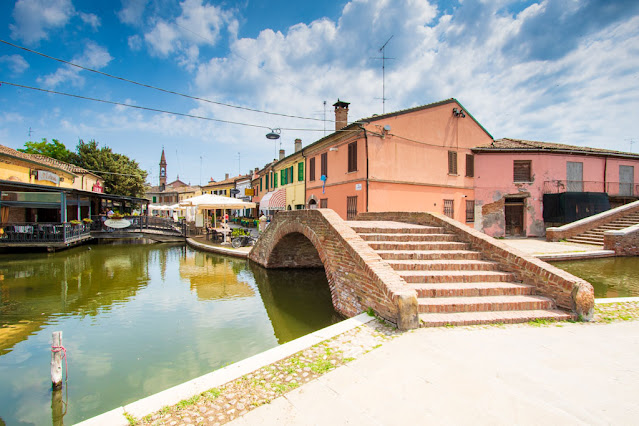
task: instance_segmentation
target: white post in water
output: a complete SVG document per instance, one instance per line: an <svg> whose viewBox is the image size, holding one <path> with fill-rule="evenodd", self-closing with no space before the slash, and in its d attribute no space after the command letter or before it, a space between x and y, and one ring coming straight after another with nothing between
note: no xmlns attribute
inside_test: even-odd
<svg viewBox="0 0 639 426"><path fill-rule="evenodd" d="M62 389L62 361L63 357L62 344L62 331L57 331L52 333L52 344L51 371L51 375L52 385L53 389Z"/></svg>

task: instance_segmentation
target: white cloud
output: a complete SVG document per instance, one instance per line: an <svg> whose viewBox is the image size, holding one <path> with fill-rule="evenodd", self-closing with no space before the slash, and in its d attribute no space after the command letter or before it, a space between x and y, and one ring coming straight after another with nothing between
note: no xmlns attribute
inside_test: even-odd
<svg viewBox="0 0 639 426"><path fill-rule="evenodd" d="M88 68L99 69L104 68L113 59L106 49L92 42L88 42L82 55L73 58L70 62L76 63ZM84 78L80 75L81 69L67 65L60 68L53 73L37 79L38 82L49 88L54 88L61 84L69 82L74 86L82 86L84 82Z"/></svg>
<svg viewBox="0 0 639 426"><path fill-rule="evenodd" d="M142 38L138 35L135 35L128 37L128 44L129 48L133 51L138 51L141 49L142 45Z"/></svg>
<svg viewBox="0 0 639 426"><path fill-rule="evenodd" d="M101 22L98 16L94 14L81 12L78 12L78 15L82 21L86 24L90 25L94 30L97 30L101 24Z"/></svg>
<svg viewBox="0 0 639 426"><path fill-rule="evenodd" d="M10 24L11 34L12 38L22 40L28 45L35 45L41 40L47 38L49 30L57 29L66 25L75 12L74 8L70 0L18 0L13 11L13 18L16 24Z"/></svg>
<svg viewBox="0 0 639 426"><path fill-rule="evenodd" d="M13 55L6 55L0 56L0 64L5 64L10 69L13 74L20 74L30 67L28 63L21 55L15 54Z"/></svg>
<svg viewBox="0 0 639 426"><path fill-rule="evenodd" d="M148 0L122 0L122 9L118 12L118 16L121 22L128 24L133 24L138 23L141 19L145 9Z"/></svg>
<svg viewBox="0 0 639 426"><path fill-rule="evenodd" d="M167 57L173 54L179 64L189 71L193 70L198 65L199 55L199 46L206 45L214 45L219 41L221 31L228 25L231 36L237 33L238 23L234 18L232 12L210 4L202 4L202 0L185 0L180 5L182 14L173 20L158 20L150 31L145 34L144 38L150 49L151 54L161 57Z"/></svg>

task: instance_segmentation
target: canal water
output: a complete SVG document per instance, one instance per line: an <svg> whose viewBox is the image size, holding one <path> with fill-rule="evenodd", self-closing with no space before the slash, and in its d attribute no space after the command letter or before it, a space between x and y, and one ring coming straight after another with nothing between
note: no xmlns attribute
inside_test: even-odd
<svg viewBox="0 0 639 426"><path fill-rule="evenodd" d="M63 423L72 424L181 383L342 320L332 307L328 284L323 270L266 270L247 261L195 251L183 245L102 245L84 246L53 254L0 255L0 425L50 425L61 409L53 397L50 383L51 337L52 331L62 331L67 354L69 374L63 399L68 399Z"/></svg>
<svg viewBox="0 0 639 426"><path fill-rule="evenodd" d="M608 258L573 261L552 262L553 265L583 279L589 282L594 286L595 298L639 297L639 257L613 257Z"/></svg>

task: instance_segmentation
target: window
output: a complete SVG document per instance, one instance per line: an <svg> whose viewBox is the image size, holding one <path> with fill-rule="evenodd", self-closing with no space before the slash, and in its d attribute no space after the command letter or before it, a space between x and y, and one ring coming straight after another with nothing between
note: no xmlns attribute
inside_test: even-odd
<svg viewBox="0 0 639 426"><path fill-rule="evenodd" d="M287 169L282 169L280 172L280 185L284 185L288 182L286 181L287 175Z"/></svg>
<svg viewBox="0 0 639 426"><path fill-rule="evenodd" d="M156 203L156 198L157 197L153 196L153 201L151 202Z"/></svg>
<svg viewBox="0 0 639 426"><path fill-rule="evenodd" d="M304 164L305 163L302 162L298 163L298 181L304 181Z"/></svg>
<svg viewBox="0 0 639 426"><path fill-rule="evenodd" d="M293 183L294 181L294 167L292 166L290 166L288 176L288 183Z"/></svg>
<svg viewBox="0 0 639 426"><path fill-rule="evenodd" d="M466 200L466 222L470 223L474 222L474 211L475 201L473 200Z"/></svg>
<svg viewBox="0 0 639 426"><path fill-rule="evenodd" d="M514 160L514 164L513 168L514 172L514 182L531 182L531 160Z"/></svg>
<svg viewBox="0 0 639 426"><path fill-rule="evenodd" d="M444 200L444 214L452 219L454 215L454 200Z"/></svg>
<svg viewBox="0 0 639 426"><path fill-rule="evenodd" d="M465 176L468 177L474 177L474 155L470 154L466 154L466 172Z"/></svg>
<svg viewBox="0 0 639 426"><path fill-rule="evenodd" d="M273 188L277 188L278 187L277 178L277 173L273 173Z"/></svg>
<svg viewBox="0 0 639 426"><path fill-rule="evenodd" d="M322 155L321 153L321 175L323 175L327 177L327 153L323 153Z"/></svg>
<svg viewBox="0 0 639 426"><path fill-rule="evenodd" d="M265 187L268 192L269 186L269 174L268 172L265 176Z"/></svg>
<svg viewBox="0 0 639 426"><path fill-rule="evenodd" d="M327 198L323 198L325 199L320 199L320 208L327 208L327 200L328 202Z"/></svg>
<svg viewBox="0 0 639 426"><path fill-rule="evenodd" d="M261 177L259 181L260 183L259 187L261 191L263 188L263 181ZM267 179L268 181L268 176Z"/></svg>
<svg viewBox="0 0 639 426"><path fill-rule="evenodd" d="M347 197L347 220L353 220L357 215L357 196L351 196Z"/></svg>
<svg viewBox="0 0 639 426"><path fill-rule="evenodd" d="M455 151L448 151L448 174L457 175L457 152Z"/></svg>
<svg viewBox="0 0 639 426"><path fill-rule="evenodd" d="M348 172L352 172L357 171L357 142L353 142L348 145Z"/></svg>
<svg viewBox="0 0 639 426"><path fill-rule="evenodd" d="M309 160L309 181L315 181L315 159L314 157Z"/></svg>

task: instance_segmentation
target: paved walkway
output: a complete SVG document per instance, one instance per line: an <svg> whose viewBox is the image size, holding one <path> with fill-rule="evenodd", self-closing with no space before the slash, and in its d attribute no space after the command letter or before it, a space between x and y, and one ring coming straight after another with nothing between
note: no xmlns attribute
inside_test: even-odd
<svg viewBox="0 0 639 426"><path fill-rule="evenodd" d="M545 260L555 260L572 258L573 259L614 256L614 251L608 250L603 250L603 246L564 242L549 242L542 238L508 238L498 240L523 252Z"/></svg>
<svg viewBox="0 0 639 426"><path fill-rule="evenodd" d="M386 343L380 348L244 415L230 425L341 425L460 424L520 425L533 424L636 424L639 413L636 397L639 393L639 366L635 360L639 349L639 320L602 325L563 324L537 327L530 326L476 329L460 328L419 329Z"/></svg>

